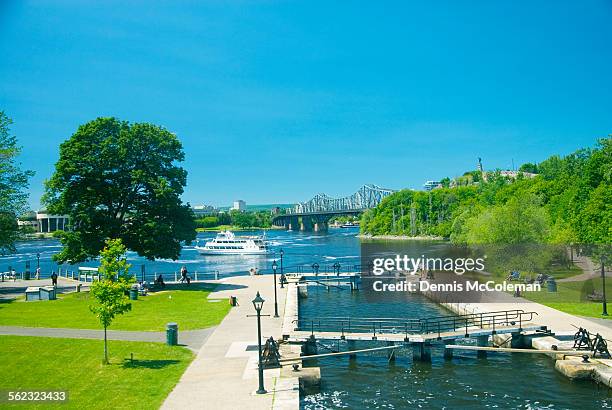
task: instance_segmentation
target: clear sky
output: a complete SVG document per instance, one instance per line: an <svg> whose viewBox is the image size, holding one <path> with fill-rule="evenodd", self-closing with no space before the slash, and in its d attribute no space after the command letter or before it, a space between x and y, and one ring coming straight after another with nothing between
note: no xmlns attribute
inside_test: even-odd
<svg viewBox="0 0 612 410"><path fill-rule="evenodd" d="M368 1L230 2L132 1L0 1L0 106L15 122L13 130L24 148L22 162L37 173L31 184L31 204L37 209L43 181L51 175L60 145L79 125L98 116L114 116L134 122L145 121L163 125L178 135L184 145L189 176L184 200L225 206L238 197L252 204L304 201L321 191L336 197L352 193L365 182L392 188L420 188L425 180L457 175L474 167L480 156L486 169L505 168L576 150L612 132L612 0L564 1Z"/></svg>

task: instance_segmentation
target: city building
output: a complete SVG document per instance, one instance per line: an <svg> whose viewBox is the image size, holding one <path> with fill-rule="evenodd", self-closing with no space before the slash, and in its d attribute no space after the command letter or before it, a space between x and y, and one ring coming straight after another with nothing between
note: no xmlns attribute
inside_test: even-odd
<svg viewBox="0 0 612 410"><path fill-rule="evenodd" d="M435 181L431 180L430 181L426 181L426 182L423 186L426 191L430 191L434 189L442 187L441 183L439 181Z"/></svg>
<svg viewBox="0 0 612 410"><path fill-rule="evenodd" d="M211 205L208 205L202 204L200 205L196 205L191 208L193 213L197 217L206 216L214 214L218 212L218 209Z"/></svg>
<svg viewBox="0 0 612 410"><path fill-rule="evenodd" d="M241 211L241 212L246 211L246 202L243 200L237 200L233 202L232 210L236 210Z"/></svg>
<svg viewBox="0 0 612 410"><path fill-rule="evenodd" d="M60 230L64 230L64 231L69 229L69 217L66 215L54 215L48 214L46 210L41 210L36 213L36 217L38 232L45 233L49 233L54 232Z"/></svg>
<svg viewBox="0 0 612 410"><path fill-rule="evenodd" d="M17 223L20 228L26 228L35 232L39 232L39 226L38 222L36 218L36 214L34 211L30 211L20 216L17 220Z"/></svg>

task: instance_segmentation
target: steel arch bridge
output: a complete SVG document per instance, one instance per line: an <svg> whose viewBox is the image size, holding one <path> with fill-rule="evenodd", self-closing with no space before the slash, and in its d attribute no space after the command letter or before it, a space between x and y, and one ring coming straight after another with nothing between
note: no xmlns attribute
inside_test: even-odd
<svg viewBox="0 0 612 410"><path fill-rule="evenodd" d="M333 198L323 193L318 194L308 201L299 203L292 208L286 209L285 214L274 217L272 223L277 226L283 226L288 229L297 230L311 230L320 231L327 230L327 223L331 217L338 215L343 215L358 214L368 209L374 208L386 197L395 192L394 190L384 188L371 184L362 186L359 190L352 195L340 198Z"/></svg>

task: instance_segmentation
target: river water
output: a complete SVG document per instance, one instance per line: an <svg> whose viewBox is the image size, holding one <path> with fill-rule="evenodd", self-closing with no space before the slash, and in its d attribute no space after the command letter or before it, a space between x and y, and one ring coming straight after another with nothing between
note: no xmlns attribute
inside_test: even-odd
<svg viewBox="0 0 612 410"><path fill-rule="evenodd" d="M475 353L463 352L447 362L443 359L442 352L432 349L432 363L413 362L410 351L400 351L395 361L390 363L384 353L359 356L355 361L346 357L328 358L309 364L322 367L322 392L303 397L300 404L303 409L353 408L422 409L483 409L487 408L546 409L579 409L612 408L612 402L606 389L598 389L592 382L571 382L555 371L552 359L537 355L491 354L485 359L478 359ZM269 273L272 261L280 259L280 249L284 251L283 263L286 271L305 270L315 261L324 270L331 270L331 264L339 263L344 271L360 263L360 245L356 229L331 229L328 234L275 231L266 232L273 253L263 256L200 256L193 245L184 247L178 261L164 260L148 261L131 252L127 258L139 276L143 264L148 279L160 272L171 276L185 264L191 273L217 271L222 275L243 275L253 267ZM320 287L309 288L309 297L301 301L300 312L301 317L320 316L403 317L410 318L448 314L443 308L418 295L390 292L385 294L385 299L373 298L365 292L351 292L344 290L327 291ZM11 266L19 272L25 270L25 264L29 260L31 272L36 269L38 253L43 277L58 269L76 270L77 266L98 266L97 260L78 265L57 266L50 258L62 248L58 241L51 239L22 242L18 243L18 254L0 258L0 272ZM415 254L431 250L440 245L427 243L412 243ZM198 242L214 237L215 233L198 233ZM346 350L346 346L330 345L329 349L341 349ZM262 232L245 232L245 236ZM357 347L368 347L367 341Z"/></svg>
<svg viewBox="0 0 612 410"><path fill-rule="evenodd" d="M284 250L283 263L286 272L297 266L308 268L315 262L319 264L321 270L328 269L335 263L342 264L343 270L359 263L360 248L359 241L355 236L358 232L356 228L342 229L331 229L329 234L321 234L273 230L265 232L272 252L267 255L202 256L195 248L196 243L203 245L205 241L213 238L216 234L212 232L198 233L196 242L184 247L178 260L162 260L149 261L133 252L128 252L128 260L134 272L140 277L141 266L145 265L145 274L149 280L157 273L172 275L185 265L190 273L209 273L217 271L222 275L236 275L247 274L252 267L270 273L272 262L276 259L280 265L280 251ZM0 271L7 271L10 266L18 272L26 271L26 262L30 262L30 271L35 271L38 262L36 254L40 254L41 277L48 277L54 271L63 270L76 271L79 266L97 267L100 263L96 260L74 265L58 265L52 260L52 256L61 250L61 243L55 239L47 239L18 242L16 254L0 258ZM262 235L262 231L237 232L237 235Z"/></svg>

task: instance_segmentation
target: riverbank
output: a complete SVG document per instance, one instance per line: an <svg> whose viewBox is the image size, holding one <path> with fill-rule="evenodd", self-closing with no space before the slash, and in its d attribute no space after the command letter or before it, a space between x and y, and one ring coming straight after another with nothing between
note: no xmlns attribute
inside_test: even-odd
<svg viewBox="0 0 612 410"><path fill-rule="evenodd" d="M417 236L395 235L378 235L364 234L360 234L356 236L361 239L386 240L414 241L444 241L445 238L438 236Z"/></svg>
<svg viewBox="0 0 612 410"><path fill-rule="evenodd" d="M228 231L226 230L238 232L242 231L271 230L284 230L284 227L270 226L272 227L241 227L230 225L221 225L216 227L204 228L196 228L196 232L213 232Z"/></svg>

